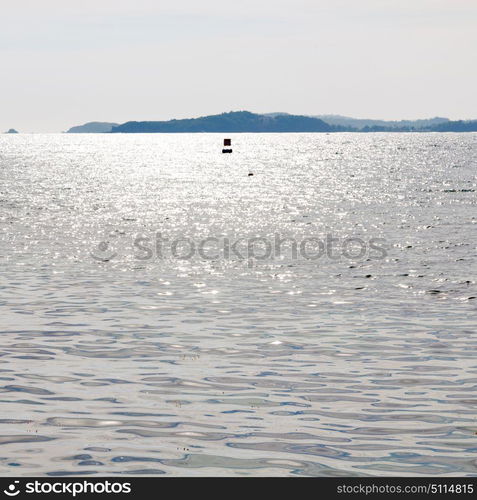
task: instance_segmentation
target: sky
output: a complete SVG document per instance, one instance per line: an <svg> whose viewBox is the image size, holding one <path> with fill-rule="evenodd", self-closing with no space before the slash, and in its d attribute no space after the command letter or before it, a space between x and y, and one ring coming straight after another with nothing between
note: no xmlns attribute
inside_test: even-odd
<svg viewBox="0 0 477 500"><path fill-rule="evenodd" d="M12 128L25 132L60 132L89 121L162 120L201 116L235 110L305 114L338 114L360 118L411 119L444 116L453 119L477 119L477 63L477 2L473 0L239 0L83 0L79 3L61 0L1 0L0 29L0 132Z"/></svg>

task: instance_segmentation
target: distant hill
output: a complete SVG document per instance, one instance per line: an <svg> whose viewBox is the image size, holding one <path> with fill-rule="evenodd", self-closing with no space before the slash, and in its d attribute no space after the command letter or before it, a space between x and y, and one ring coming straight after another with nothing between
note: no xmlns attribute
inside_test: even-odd
<svg viewBox="0 0 477 500"><path fill-rule="evenodd" d="M360 119L338 115L317 115L316 117L331 125L346 127L351 127L357 129L395 129L406 130L429 129L437 125L449 122L448 118L437 117L428 119L391 121L387 120Z"/></svg>
<svg viewBox="0 0 477 500"><path fill-rule="evenodd" d="M436 125L436 126L432 127L432 131L441 132L477 132L477 120L473 120L465 121L459 120L461 121L450 121Z"/></svg>
<svg viewBox="0 0 477 500"><path fill-rule="evenodd" d="M4 133L6 134L16 134L20 133L16 130L12 128L10 129L9 130Z"/></svg>
<svg viewBox="0 0 477 500"><path fill-rule="evenodd" d="M257 114L246 111L238 111L197 118L165 121L131 121L112 128L112 133L165 133L204 132L229 133L252 132L258 133L263 132L329 132L339 130L318 118L281 114L270 116Z"/></svg>
<svg viewBox="0 0 477 500"><path fill-rule="evenodd" d="M69 129L66 133L106 133L111 132L112 128L118 125L117 123L99 122L90 122L79 126L75 126Z"/></svg>
<svg viewBox="0 0 477 500"><path fill-rule="evenodd" d="M339 115L334 115L327 114L323 115L305 115L322 120L330 125L351 131L411 131L432 130L436 125L444 124L448 122L452 123L448 118L438 117L426 119L410 120L388 120L366 119L361 119ZM288 113L282 112L276 112L272 113L268 113L264 116L269 116L273 117L290 115Z"/></svg>

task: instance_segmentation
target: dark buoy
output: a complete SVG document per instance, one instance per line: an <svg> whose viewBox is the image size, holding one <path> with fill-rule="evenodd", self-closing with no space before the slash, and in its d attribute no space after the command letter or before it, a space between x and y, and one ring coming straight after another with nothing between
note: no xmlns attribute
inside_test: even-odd
<svg viewBox="0 0 477 500"><path fill-rule="evenodd" d="M248 176L253 176L254 174L250 172L249 171Z"/></svg>
<svg viewBox="0 0 477 500"><path fill-rule="evenodd" d="M224 141L224 148L222 149L222 153L231 153L234 151L230 148L231 144L231 139L229 138L225 138Z"/></svg>

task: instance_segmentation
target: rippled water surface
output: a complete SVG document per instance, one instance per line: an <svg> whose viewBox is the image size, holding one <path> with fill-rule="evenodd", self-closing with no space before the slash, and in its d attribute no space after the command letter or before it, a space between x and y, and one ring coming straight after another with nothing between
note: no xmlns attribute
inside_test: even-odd
<svg viewBox="0 0 477 500"><path fill-rule="evenodd" d="M369 475L477 475L477 292L476 287L477 221L477 134L248 134L233 136L234 154L221 155L222 135L26 135L0 136L0 475L120 474L330 476ZM285 252L260 258L259 246L245 256L211 251L217 242L260 237L264 248L278 236L290 243L335 238L338 252L311 259ZM183 237L174 254L157 250L157 236L171 243ZM187 248L207 239L209 255L187 255ZM351 238L366 249L365 253L338 250ZM370 241L378 238L380 251L373 251Z"/></svg>

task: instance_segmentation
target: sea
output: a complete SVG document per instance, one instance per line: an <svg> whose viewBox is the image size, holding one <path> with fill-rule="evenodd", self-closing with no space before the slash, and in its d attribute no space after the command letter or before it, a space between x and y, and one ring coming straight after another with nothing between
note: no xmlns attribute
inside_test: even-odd
<svg viewBox="0 0 477 500"><path fill-rule="evenodd" d="M0 476L118 475L223 476L477 476L477 135L473 133L383 133L283 134L24 134L0 136ZM233 154L222 154L223 138L232 138Z"/></svg>

